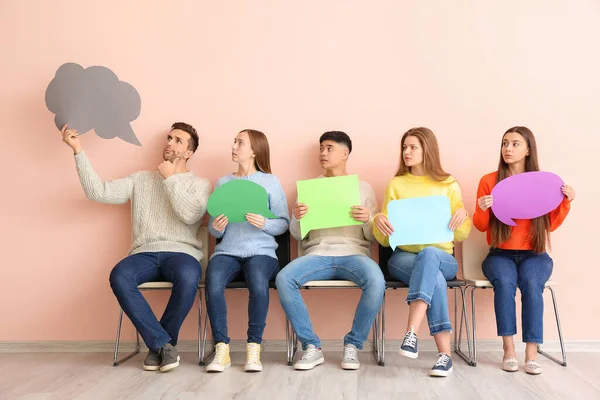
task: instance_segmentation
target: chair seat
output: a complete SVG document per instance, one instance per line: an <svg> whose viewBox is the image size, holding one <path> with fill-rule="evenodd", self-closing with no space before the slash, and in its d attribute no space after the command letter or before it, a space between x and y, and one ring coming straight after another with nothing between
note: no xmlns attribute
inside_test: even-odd
<svg viewBox="0 0 600 400"><path fill-rule="evenodd" d="M473 280L470 279L466 280L467 285L474 286L478 288L492 288L492 284L487 280L483 279L479 280L480 279ZM553 287L557 286L557 282L553 280L548 280L545 285L545 287Z"/></svg>
<svg viewBox="0 0 600 400"><path fill-rule="evenodd" d="M246 282L244 281L235 281L230 283L225 287L228 289L247 289L248 287ZM269 288L272 289L276 289L275 282L276 281L270 281L269 284Z"/></svg>
<svg viewBox="0 0 600 400"><path fill-rule="evenodd" d="M409 285L401 281L387 280L386 281L386 288L396 289L407 288L409 287ZM450 288L454 288L463 286L467 285L465 280L453 279L454 280L447 281L447 287Z"/></svg>
<svg viewBox="0 0 600 400"><path fill-rule="evenodd" d="M144 290L145 289L171 289L174 285L170 282L148 282L138 285L138 289Z"/></svg>
<svg viewBox="0 0 600 400"><path fill-rule="evenodd" d="M310 281L305 283L301 288L341 288L358 287L354 282L346 280L317 280L315 281Z"/></svg>

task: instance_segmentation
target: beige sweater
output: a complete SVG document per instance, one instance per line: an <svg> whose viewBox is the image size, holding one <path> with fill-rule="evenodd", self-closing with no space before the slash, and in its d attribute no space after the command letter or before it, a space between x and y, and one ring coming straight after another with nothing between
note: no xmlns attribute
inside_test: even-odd
<svg viewBox="0 0 600 400"><path fill-rule="evenodd" d="M377 212L377 204L375 195L371 186L367 182L360 181L359 184L361 201L361 205L366 207L370 210L371 216L369 222L362 225L358 225L334 228L312 230L308 234L305 239L300 242L305 255L335 256L364 255L370 256L372 243L376 241L373 235L373 218ZM290 233L296 240L301 241L300 222L292 215L290 226Z"/></svg>
<svg viewBox="0 0 600 400"><path fill-rule="evenodd" d="M76 166L83 189L87 197L91 200L107 204L123 204L129 201L131 205L132 221L132 244L129 255L145 252L179 252L188 254L199 260L203 259L202 243L197 237L198 228L205 213L207 203L211 190L210 180L195 176L194 172L180 173L164 179L157 172L141 171L121 179L103 182L93 168L83 150L75 156Z"/></svg>

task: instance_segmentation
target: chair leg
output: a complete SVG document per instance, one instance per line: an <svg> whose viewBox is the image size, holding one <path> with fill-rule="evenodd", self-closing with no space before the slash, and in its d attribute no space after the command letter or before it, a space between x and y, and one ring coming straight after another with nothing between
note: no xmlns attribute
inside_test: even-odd
<svg viewBox="0 0 600 400"><path fill-rule="evenodd" d="M297 350L297 337L290 322L286 316L286 339L287 361L287 365L292 367L295 354Z"/></svg>
<svg viewBox="0 0 600 400"><path fill-rule="evenodd" d="M127 360L134 356L140 352L140 347L139 334L136 330L136 349L132 352L126 356L119 360L118 359L118 353L120 342L120 337L122 325L123 315L123 309L121 308L120 310L118 324L116 340L115 345L114 357L113 362L113 366L117 366Z"/></svg>
<svg viewBox="0 0 600 400"><path fill-rule="evenodd" d="M477 364L477 356L476 323L476 319L475 296L475 290L478 288L475 286L471 286L471 291L472 323L472 336L473 334L472 345L473 352L472 359L474 368Z"/></svg>
<svg viewBox="0 0 600 400"><path fill-rule="evenodd" d="M372 349L373 355L378 365L380 361L380 345L379 340L380 320L380 316L381 310L379 310L373 322L372 327Z"/></svg>
<svg viewBox="0 0 600 400"><path fill-rule="evenodd" d="M552 287L547 287L550 291L552 296L553 304L559 337L560 345L561 346L562 360L560 360L543 351L538 344L537 349L538 353L559 364L566 367L567 365L566 354L559 316L557 303L555 293Z"/></svg>
<svg viewBox="0 0 600 400"><path fill-rule="evenodd" d="M454 339L454 348L456 353L471 366L474 366L472 355L471 339L470 334L467 315L466 310L466 304L465 300L467 288L460 287L458 288L454 288L455 298L455 326L457 326L457 316L458 312L457 308L458 302L457 294L457 290L460 290L461 294L461 300L462 306L460 324L458 329L458 336L455 332ZM463 322L465 327L466 337L468 349L468 357L461 348L463 327Z"/></svg>
<svg viewBox="0 0 600 400"><path fill-rule="evenodd" d="M208 309L205 314L204 319L203 336L201 350L199 366L204 366L206 365L206 361L214 352L214 347L213 345L213 350L209 355L205 355L207 338L209 321L208 316Z"/></svg>
<svg viewBox="0 0 600 400"><path fill-rule="evenodd" d="M385 326L386 328L385 321L385 307L386 303L385 298L385 290L384 293L381 308L380 310L381 314L381 323L380 350L380 355L378 364L381 366L385 366Z"/></svg>
<svg viewBox="0 0 600 400"><path fill-rule="evenodd" d="M202 366L203 357L202 350L202 289L198 288L198 365Z"/></svg>

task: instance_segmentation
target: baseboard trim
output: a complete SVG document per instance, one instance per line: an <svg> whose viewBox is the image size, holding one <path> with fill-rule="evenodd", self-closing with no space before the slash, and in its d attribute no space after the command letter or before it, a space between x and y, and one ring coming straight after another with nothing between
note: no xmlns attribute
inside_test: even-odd
<svg viewBox="0 0 600 400"><path fill-rule="evenodd" d="M0 341L0 353L51 352L114 352L115 341L26 341L22 342L14 341ZM600 341L566 341L565 346L567 352L600 352ZM491 352L502 351L502 341L497 339L490 340L478 340L477 345L478 352ZM269 340L262 343L263 351L286 352L285 340ZM185 340L179 342L178 347L179 352L197 352L198 348L197 340ZM325 351L340 351L343 345L343 340L324 340L321 347ZM430 339L420 339L419 344L419 351L436 351L435 342ZM545 341L543 349L550 352L560 352L559 340ZM231 351L245 351L245 340L235 340L230 343ZM402 341L395 339L386 341L386 351L397 351ZM132 351L135 347L135 341L121 341L119 352ZM369 340L363 345L363 351L371 351L373 343ZM524 343L516 343L516 351L524 351ZM142 341L141 346L141 351L148 351ZM467 346L463 341L462 347L466 352Z"/></svg>

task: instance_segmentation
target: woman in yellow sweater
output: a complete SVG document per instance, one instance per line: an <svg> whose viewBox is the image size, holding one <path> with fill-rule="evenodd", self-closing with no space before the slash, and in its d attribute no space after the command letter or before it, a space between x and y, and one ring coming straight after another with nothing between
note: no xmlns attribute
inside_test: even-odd
<svg viewBox="0 0 600 400"><path fill-rule="evenodd" d="M390 276L409 285L409 293L406 301L409 305L409 315L406 333L399 353L415 360L418 356L417 336L416 332L427 314L430 332L434 338L439 352L437 360L430 372L431 376L448 376L452 369L450 337L452 329L449 316L446 281L456 277L458 264L453 254L453 242L447 243L398 246L388 262ZM401 140L401 153L399 170L386 188L382 212L375 217L374 234L379 243L384 246L389 246L389 236L402 226L393 227L387 217L387 206L390 201L401 199L440 195L445 195L450 199L452 216L448 227L454 231L454 241L464 241L468 236L472 225L463 203L460 187L457 181L442 169L437 140L433 132L429 129L421 127L411 129L404 134Z"/></svg>

